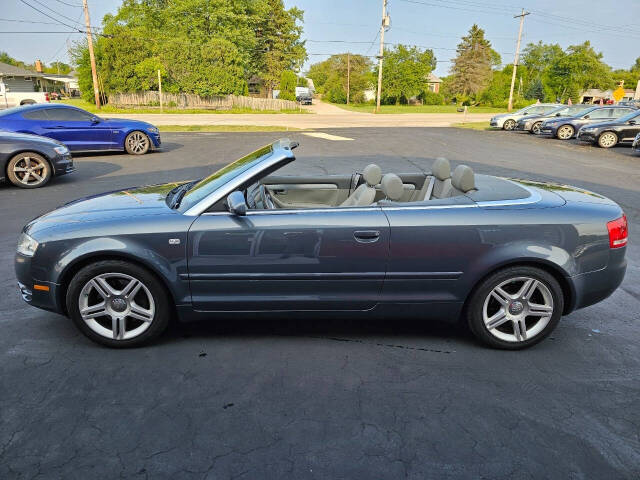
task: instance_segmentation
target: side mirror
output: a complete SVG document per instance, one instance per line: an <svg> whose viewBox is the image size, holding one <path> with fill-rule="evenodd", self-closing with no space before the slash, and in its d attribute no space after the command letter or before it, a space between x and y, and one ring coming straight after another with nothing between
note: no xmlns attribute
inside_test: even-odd
<svg viewBox="0 0 640 480"><path fill-rule="evenodd" d="M94 117L91 117L91 123L93 124L97 124L101 122L99 121L101 121L99 117L96 116L92 116Z"/></svg>
<svg viewBox="0 0 640 480"><path fill-rule="evenodd" d="M590 115L586 115L582 118L586 119L590 119Z"/></svg>
<svg viewBox="0 0 640 480"><path fill-rule="evenodd" d="M235 191L228 195L227 200L227 204L229 212L235 215L244 216L247 212L247 205L243 193L240 191Z"/></svg>
<svg viewBox="0 0 640 480"><path fill-rule="evenodd" d="M632 120L634 119L628 121L629 126L630 125L635 125L637 124L636 120Z"/></svg>
<svg viewBox="0 0 640 480"><path fill-rule="evenodd" d="M561 115L561 113L556 113L555 115L556 117L560 117Z"/></svg>

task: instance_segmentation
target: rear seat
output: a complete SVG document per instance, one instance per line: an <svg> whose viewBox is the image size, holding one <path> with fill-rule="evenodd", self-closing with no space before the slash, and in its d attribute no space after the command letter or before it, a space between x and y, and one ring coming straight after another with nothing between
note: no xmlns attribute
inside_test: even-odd
<svg viewBox="0 0 640 480"><path fill-rule="evenodd" d="M451 178L451 183L452 187L448 196L448 197L452 197L465 194L476 190L475 185L475 176L473 170L469 167L465 165L459 165L454 171Z"/></svg>

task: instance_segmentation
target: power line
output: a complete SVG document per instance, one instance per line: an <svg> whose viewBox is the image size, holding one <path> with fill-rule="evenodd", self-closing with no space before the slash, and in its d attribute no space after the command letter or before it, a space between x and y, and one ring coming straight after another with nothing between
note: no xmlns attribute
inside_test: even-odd
<svg viewBox="0 0 640 480"><path fill-rule="evenodd" d="M30 0L32 1L52 12L60 17L75 23L78 24L78 21L77 21L70 17L64 15L51 8L39 0Z"/></svg>
<svg viewBox="0 0 640 480"><path fill-rule="evenodd" d="M60 0L54 0L61 4L69 6L74 7L82 8L82 5L78 4L74 4L68 3L64 1Z"/></svg>
<svg viewBox="0 0 640 480"><path fill-rule="evenodd" d="M41 24L54 25L58 25L58 23L56 22L52 22L34 21L18 19L12 19L0 18L0 21L7 22L25 23L32 24Z"/></svg>
<svg viewBox="0 0 640 480"><path fill-rule="evenodd" d="M58 19L52 16L32 5L25 0L20 0L22 3L28 6L34 10L49 18L66 27L71 28L80 32L82 31L76 27L73 26L61 21ZM57 32L53 32L51 33L55 33ZM67 33L69 32L65 32L63 33ZM18 33L20 32L15 32Z"/></svg>

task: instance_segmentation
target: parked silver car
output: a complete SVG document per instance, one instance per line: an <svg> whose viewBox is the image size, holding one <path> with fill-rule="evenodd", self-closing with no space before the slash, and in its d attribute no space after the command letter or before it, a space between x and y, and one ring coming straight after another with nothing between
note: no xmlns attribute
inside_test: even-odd
<svg viewBox="0 0 640 480"><path fill-rule="evenodd" d="M538 104L534 104L514 112L497 115L490 119L490 126L494 128L498 128L506 130L513 130L516 126L518 120L526 115L539 114L545 114L563 105L560 104L555 104L542 103Z"/></svg>
<svg viewBox="0 0 640 480"><path fill-rule="evenodd" d="M541 133L541 128L543 120L551 119L555 117L563 117L576 115L591 107L591 105L580 104L576 105L564 105L548 112L543 114L537 114L527 115L521 118L517 123L515 130L523 131L527 131L530 133L538 135Z"/></svg>

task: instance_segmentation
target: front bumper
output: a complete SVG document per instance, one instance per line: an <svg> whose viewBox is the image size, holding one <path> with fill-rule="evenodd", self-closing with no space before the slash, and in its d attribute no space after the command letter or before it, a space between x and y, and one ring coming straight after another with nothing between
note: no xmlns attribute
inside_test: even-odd
<svg viewBox="0 0 640 480"><path fill-rule="evenodd" d="M597 139L595 133L596 132L590 132L592 131L587 132L580 130L576 136L577 140L585 142L594 143L595 143Z"/></svg>
<svg viewBox="0 0 640 480"><path fill-rule="evenodd" d="M152 145L153 149L158 149L162 146L161 138L159 133L154 133L148 132L148 135L152 142Z"/></svg>
<svg viewBox="0 0 640 480"><path fill-rule="evenodd" d="M52 160L53 170L54 175L57 176L63 175L75 172L76 169L73 160L71 153L63 155L59 155Z"/></svg>
<svg viewBox="0 0 640 480"><path fill-rule="evenodd" d="M544 126L541 126L540 132L542 135L546 135L555 136L557 132L557 126L548 126L542 125Z"/></svg>
<svg viewBox="0 0 640 480"><path fill-rule="evenodd" d="M640 137L637 137L632 144L632 150L640 153Z"/></svg>
<svg viewBox="0 0 640 480"><path fill-rule="evenodd" d="M35 307L58 313L63 313L63 306L58 302L60 285L50 282L46 282L34 279L31 270L32 257L28 257L17 253L15 255L14 266L19 290L22 297L25 302Z"/></svg>

